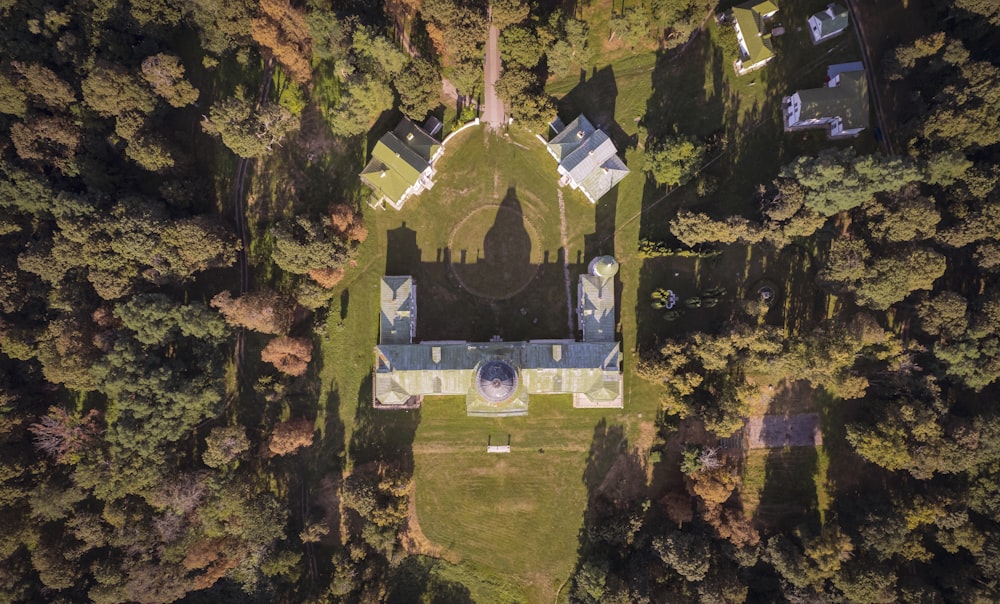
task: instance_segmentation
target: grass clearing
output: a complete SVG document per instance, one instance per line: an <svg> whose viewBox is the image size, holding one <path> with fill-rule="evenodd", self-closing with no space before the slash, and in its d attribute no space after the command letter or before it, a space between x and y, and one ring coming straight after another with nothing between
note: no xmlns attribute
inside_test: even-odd
<svg viewBox="0 0 1000 604"><path fill-rule="evenodd" d="M414 445L416 504L421 529L428 539L444 548L466 568L486 568L516 580L518 592L511 601L552 601L560 585L569 577L576 562L577 540L588 498L583 476L595 429L602 422L632 424L630 444L638 440L638 422L618 411L574 409L569 396L533 396L528 416L503 419L467 417L463 398L425 399ZM486 454L487 436L502 444L510 434L511 454Z"/></svg>
<svg viewBox="0 0 1000 604"><path fill-rule="evenodd" d="M560 233L556 164L537 139L515 129L507 140L486 134L482 128L471 128L450 141L433 188L410 200L401 212L365 210L370 233L330 305L320 373L329 414L339 412L349 442L359 406L370 402L371 348L377 340L378 284L382 274L413 274L418 284L418 338L484 340L498 333L508 340L568 336L563 261L568 260L574 298L577 278L600 245L615 245L623 257L622 279L635 279L636 271L628 272L629 257L634 260L639 221L632 221L628 240L612 232L616 214L608 222L612 239L602 240L593 205L575 191L562 189L566 215L566 248ZM421 410L413 442L415 513L425 538L457 563L435 560L433 574L468 586L477 602L551 601L573 570L587 497L584 473L596 428L603 422L623 426L630 445L647 449L652 443L650 427L659 405L648 384L634 384L626 373L626 411L573 409L570 396L534 396L527 417L496 419L467 417L463 398L429 398ZM476 296L460 286L462 279L490 277L489 258L498 250L534 274L525 290L508 298ZM627 177L609 206L597 205L597 218L610 211L638 212L643 184L639 173ZM623 284L623 329L627 343L635 334L633 285ZM486 436L503 442L510 433L513 454L486 455ZM395 412L380 412L367 419L386 420ZM641 161L632 149L628 158ZM455 229L472 215L465 228Z"/></svg>
<svg viewBox="0 0 1000 604"><path fill-rule="evenodd" d="M672 258L645 261L637 254L638 237L668 238L667 223L679 207L698 207L713 214L754 214L753 189L775 177L780 166L796 157L831 145L820 132L785 134L781 131L780 99L795 89L819 86L828 63L859 59L852 34L826 48L801 45L808 34L791 26L779 43L779 58L763 70L738 79L719 41L726 32L711 22L682 54L620 51L600 55L589 73L549 81L546 90L561 98L560 113L565 121L583 112L610 131L633 173L594 207L577 193L563 188L567 230L564 244L560 232L556 165L536 138L515 129L503 140L474 127L453 139L439 164L435 188L409 201L402 211L365 211L371 233L331 304L321 370L325 391L337 405L349 439L356 409L370 398L371 348L377 340L378 282L382 274L414 274L418 289L419 316L418 338L484 340L498 334L508 340L567 336L563 261L570 266L571 290L593 254L614 253L621 263L620 323L625 361L625 411L575 410L567 397L533 397L527 417L500 419L468 418L462 398L429 398L420 412L413 443L415 513L424 537L448 555L433 563L435 575L467 585L477 601L551 601L573 570L587 497L584 471L599 422L625 426L630 446L650 441L648 423L656 418L659 387L633 375L640 335L646 347L656 345L656 335L670 332L648 313L648 293L681 277L696 290L720 284L737 297L762 277L785 284L785 270L810 264L810 250L790 250L777 257L760 248L738 248L715 260ZM764 525L819 518L830 505L826 487L838 477L835 450L800 448L750 452L744 467L744 506ZM643 175L645 136L667 134L675 127L700 137L720 137L719 158L703 172L716 180L716 191L700 199L693 183L668 195ZM808 279L788 283L781 306L788 314L809 310L814 290ZM727 304L677 328L711 330L728 316ZM509 432L513 453L489 456L485 451L487 435L503 442ZM806 10L804 5L779 14L786 24L797 23ZM490 266L491 253L501 249L513 267ZM513 277L530 278L524 289L509 296ZM874 144L865 137L849 142L864 152ZM809 327L783 318L789 331Z"/></svg>
<svg viewBox="0 0 1000 604"><path fill-rule="evenodd" d="M823 447L792 447L781 449L755 449L747 452L742 473L743 484L741 498L745 513L753 519L755 524L766 531L781 526L794 526L802 522L819 523L822 513L820 503L821 498L829 506L825 485L820 489L817 484L818 462Z"/></svg>

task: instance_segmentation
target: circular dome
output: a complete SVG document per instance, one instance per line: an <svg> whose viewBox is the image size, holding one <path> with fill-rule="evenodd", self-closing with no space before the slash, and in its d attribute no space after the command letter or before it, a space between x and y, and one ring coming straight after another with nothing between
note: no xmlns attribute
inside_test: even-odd
<svg viewBox="0 0 1000 604"><path fill-rule="evenodd" d="M615 258L609 255L605 255L595 259L591 264L590 269L592 274L603 279L610 279L618 272L619 264Z"/></svg>
<svg viewBox="0 0 1000 604"><path fill-rule="evenodd" d="M516 370L509 364L503 361L493 360L482 365L477 373L476 384L479 394L488 401L495 403L503 402L511 397L517 389L518 381Z"/></svg>

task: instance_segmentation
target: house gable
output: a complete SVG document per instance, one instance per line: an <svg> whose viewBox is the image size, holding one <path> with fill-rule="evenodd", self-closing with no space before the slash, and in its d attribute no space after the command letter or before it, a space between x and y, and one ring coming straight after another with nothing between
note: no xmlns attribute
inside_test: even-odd
<svg viewBox="0 0 1000 604"><path fill-rule="evenodd" d="M425 186L429 188L430 184L422 183L421 178L433 173L432 165L441 152L441 144L410 120L404 118L393 131L382 136L376 144L372 152L372 158L360 174L362 181L372 189L378 206L385 200L398 209L409 195L419 192Z"/></svg>
<svg viewBox="0 0 1000 604"><path fill-rule="evenodd" d="M580 189L589 200L594 203L625 177L630 172L617 153L617 149L608 134L602 130L595 128L585 116L581 114L567 126L562 129L546 145L548 151L559 163L558 170L563 176L562 184L569 184L576 189Z"/></svg>
<svg viewBox="0 0 1000 604"><path fill-rule="evenodd" d="M849 19L849 12L844 6L836 4L831 4L824 10L816 13L809 18L810 32L814 42L819 42L842 32L848 27Z"/></svg>
<svg viewBox="0 0 1000 604"><path fill-rule="evenodd" d="M863 69L853 68L852 64L830 66L829 72L831 79L828 86L812 89L801 90L784 99L786 129L797 129L801 127L829 125L831 137L851 135L869 127L870 117L867 80Z"/></svg>
<svg viewBox="0 0 1000 604"><path fill-rule="evenodd" d="M732 12L735 23L735 27L743 56L737 62L737 71L742 74L764 64L775 57L771 34L766 32L765 20L774 15L778 10L777 6L769 0L762 2L752 0L732 8Z"/></svg>

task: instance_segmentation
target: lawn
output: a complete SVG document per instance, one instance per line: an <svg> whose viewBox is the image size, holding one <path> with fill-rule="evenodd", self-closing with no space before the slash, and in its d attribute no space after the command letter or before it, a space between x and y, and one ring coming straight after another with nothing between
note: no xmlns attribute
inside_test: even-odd
<svg viewBox="0 0 1000 604"><path fill-rule="evenodd" d="M349 441L356 420L370 403L371 350L377 340L378 282L382 274L412 274L418 285L418 339L487 340L495 334L508 340L569 337L563 257L570 271L570 298L575 303L576 279L596 252L621 250L625 258L634 259L638 221L632 221L630 241L614 236L615 213L598 225L606 206L596 207L575 191L556 188L556 165L537 138L513 129L508 138L489 135L481 128L471 128L451 139L439 164L435 187L410 200L401 212L365 210L370 232L332 303L323 344L322 378L326 391L320 405L330 413L339 412ZM455 564L441 560L433 566L438 576L466 583L479 601L551 601L574 567L587 494L583 476L597 425L623 425L628 442L643 454L652 443L657 402L641 383L635 395L627 356L625 411L573 410L570 396L532 397L528 417L500 419L468 418L463 399L428 399L422 409L413 442L415 511L428 546ZM630 175L612 197L612 211L637 212L642 188L641 174ZM629 311L635 291L626 260L622 270L625 338L634 338L635 320ZM512 454L496 456L484 453L489 434L503 443L511 435Z"/></svg>
<svg viewBox="0 0 1000 604"><path fill-rule="evenodd" d="M695 207L713 214L754 213L753 191L793 157L829 146L821 133L781 133L779 99L797 87L821 86L826 63L858 59L852 34L817 48L802 44L807 33L791 27L779 43L779 59L761 71L737 79L719 41L726 32L711 22L681 54L647 52L598 56L587 73L547 82L565 122L583 112L612 135L633 173L594 206L573 190L556 188L555 163L536 138L513 127L508 137L492 136L476 126L452 138L439 164L435 188L409 201L401 212L365 210L370 234L332 305L323 345L323 375L331 413L337 404L349 439L355 416L370 403L371 349L377 338L378 280L382 274L413 274L418 285L418 339L486 340L497 334L508 340L567 337L576 279L593 255L613 252L621 263L619 308L625 378L624 411L573 410L568 397L534 397L527 417L500 419L468 418L461 398L429 398L421 410L412 443L414 467L414 514L425 550L440 558L433 569L441 578L465 583L478 601L552 601L573 571L587 497L584 474L598 425L625 425L628 442L644 455L652 443L659 388L633 376L640 339L645 349L671 330L649 311L649 292L680 278L693 290L726 286L728 302L685 321L676 329L711 329L727 320L732 302L763 278L781 284L782 304L771 318L792 333L808 325L817 305L810 282L783 279L795 267L810 267L812 250L795 248L777 256L762 248L733 248L717 260L682 258L644 260L637 252L638 237L668 238L667 222L679 207ZM753 452L744 467L744 503L765 523L789 521L792 506L814 519L827 507L826 452L805 450ZM704 175L714 180L715 192L699 198L694 183L669 192L652 184L643 174L645 140L677 129L715 141ZM485 451L487 437L504 442L510 433L512 453L489 456ZM791 24L805 9L790 6L784 16ZM864 137L856 143L864 153L873 143ZM564 262L571 274L567 299Z"/></svg>
<svg viewBox="0 0 1000 604"><path fill-rule="evenodd" d="M781 449L758 449L747 451L742 474L743 483L740 494L744 510L759 528L768 531L783 526L795 526L804 522L816 524L829 505L825 475L827 461L822 447L793 447Z"/></svg>
<svg viewBox="0 0 1000 604"><path fill-rule="evenodd" d="M569 577L576 563L578 538L588 497L584 473L596 428L603 418L610 424L624 424L638 430L636 407L627 412L573 409L569 396L534 396L528 416L503 419L474 418L466 416L464 398L425 399L414 445L416 510L422 532L434 544L445 549L444 557L467 569L481 568L508 578L508 583L469 585L477 602L551 602L562 583ZM493 443L505 444L510 434L511 454L486 454L487 437L492 436Z"/></svg>
<svg viewBox="0 0 1000 604"><path fill-rule="evenodd" d="M565 254L570 270L570 291L575 292L577 275L586 270L591 255L585 247L594 229L594 207L579 192L557 188L556 164L539 140L515 129L507 139L487 134L483 127L474 127L453 137L437 167L438 174L434 188L407 202L402 211L378 213L376 237L385 238L384 274L413 275L418 286L418 309L417 338L424 340L454 339L484 342L497 335L507 340L573 337L567 325L567 292L563 259ZM560 194L565 208L564 227L560 215Z"/></svg>

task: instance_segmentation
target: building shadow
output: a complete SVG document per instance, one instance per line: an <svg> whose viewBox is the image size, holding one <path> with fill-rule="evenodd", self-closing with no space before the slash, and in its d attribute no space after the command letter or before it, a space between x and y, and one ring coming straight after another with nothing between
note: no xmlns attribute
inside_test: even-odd
<svg viewBox="0 0 1000 604"><path fill-rule="evenodd" d="M588 80L585 73L581 73L581 82L560 99L557 108L560 119L567 124L581 114L585 114L594 126L603 130L609 135L624 159L624 151L636 147L638 140L637 135L628 135L616 120L615 114L618 91L614 69L609 65L600 69L594 68Z"/></svg>
<svg viewBox="0 0 1000 604"><path fill-rule="evenodd" d="M412 275L417 288L417 314L416 341L454 340L484 342L498 335L505 341L522 341L536 339L574 339L578 336L576 312L578 276L586 271L593 254L579 254L573 258L566 258L566 250L536 250L515 187L510 187L489 223L470 221L468 235L459 234L454 242L455 248L445 247L426 252L419 247L417 232L405 224L387 232L385 275Z"/></svg>
<svg viewBox="0 0 1000 604"><path fill-rule="evenodd" d="M487 278L504 282L511 282L519 275L524 273L531 263L531 239L526 229L522 208L516 193L516 187L510 186L499 207L493 224L486 234L483 243L482 270Z"/></svg>

